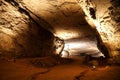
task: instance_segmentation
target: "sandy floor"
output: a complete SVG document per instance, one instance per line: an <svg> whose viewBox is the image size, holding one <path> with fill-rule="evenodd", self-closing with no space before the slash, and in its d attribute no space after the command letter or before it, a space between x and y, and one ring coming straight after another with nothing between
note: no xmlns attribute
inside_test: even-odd
<svg viewBox="0 0 120 80"><path fill-rule="evenodd" d="M120 67L118 66L109 66L99 67L95 69L97 70L94 70L90 67L89 66L81 65L82 64L78 61L80 60L67 64L60 64L53 67L48 68L44 68L36 67L30 64L29 61L30 60L24 59L20 59L15 62L15 63L12 61L0 60L0 80L120 80Z"/></svg>

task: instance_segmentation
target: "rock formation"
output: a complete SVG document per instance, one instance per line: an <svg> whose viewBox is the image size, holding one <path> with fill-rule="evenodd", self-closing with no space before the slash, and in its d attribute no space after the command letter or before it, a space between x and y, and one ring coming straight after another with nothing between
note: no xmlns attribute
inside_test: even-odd
<svg viewBox="0 0 120 80"><path fill-rule="evenodd" d="M93 25L96 30L97 30L100 35L102 41L101 41L99 45L103 44L105 48L106 47L109 53L109 55L112 59L112 62L115 63L120 63L120 40L119 42L120 36L120 1L118 0L103 0L105 1L99 0L81 0L79 1L78 1L80 5L84 11L87 17L86 18L88 22L92 27Z"/></svg>
<svg viewBox="0 0 120 80"><path fill-rule="evenodd" d="M40 24L34 19L31 16L32 13L29 12L25 9L20 6L19 2L17 2L13 0L1 0L0 3L0 54L4 56L13 57L37 57L41 56L50 55L54 53L54 48L53 44L54 38L53 34L49 31L43 28L41 24ZM50 28L50 24L49 24L43 20L45 24L44 26L49 26Z"/></svg>

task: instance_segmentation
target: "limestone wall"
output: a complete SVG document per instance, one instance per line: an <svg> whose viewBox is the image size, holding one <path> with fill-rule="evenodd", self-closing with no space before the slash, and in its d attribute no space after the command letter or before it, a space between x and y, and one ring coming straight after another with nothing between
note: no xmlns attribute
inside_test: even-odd
<svg viewBox="0 0 120 80"><path fill-rule="evenodd" d="M24 9L17 3L13 0L0 0L0 55L11 57L27 57L44 56L52 54L54 51L53 44L54 37L52 33L44 29L43 26L35 21L31 16L29 12L28 12ZM46 23L47 27L48 26L50 25Z"/></svg>
<svg viewBox="0 0 120 80"><path fill-rule="evenodd" d="M120 1L118 0L82 0L78 1L80 5L84 11L87 17L88 20L89 18L89 21L92 25L93 23L99 33L104 44L108 49L109 51L109 55L112 57L119 57L119 58L113 59L115 60L113 61L118 60L115 62L120 62L120 59L119 55L120 57L120 8L119 4L120 6Z"/></svg>

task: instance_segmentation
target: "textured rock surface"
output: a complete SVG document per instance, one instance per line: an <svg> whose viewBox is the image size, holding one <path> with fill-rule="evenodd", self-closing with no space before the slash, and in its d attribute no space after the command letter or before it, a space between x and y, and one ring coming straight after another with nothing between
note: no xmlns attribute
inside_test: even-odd
<svg viewBox="0 0 120 80"><path fill-rule="evenodd" d="M6 55L10 57L10 56L15 57L22 57L24 56L28 57L43 56L52 54L54 52L53 43L54 37L52 33L42 28L40 24L39 24L31 17L30 13L25 10L26 9L21 8L19 4L13 0L1 0L0 3L0 54L4 56L6 56ZM47 26L51 26L47 23L45 23Z"/></svg>
<svg viewBox="0 0 120 80"><path fill-rule="evenodd" d="M80 37L84 35L93 35L93 33L89 27L89 26L85 20L85 18L84 20L85 15L82 10L80 6L78 5L76 0L29 0L31 1L27 0L22 0L20 4L24 7L32 12L37 16L41 17L43 21L44 20L46 21L51 25L53 26L51 27L46 27L46 29L47 29L53 33L57 36L63 39L67 39L76 38ZM40 23L44 25L44 22L40 22Z"/></svg>
<svg viewBox="0 0 120 80"><path fill-rule="evenodd" d="M13 56L17 54L17 56L23 55L25 56L29 56L46 55L53 52L54 48L53 43L53 35L49 32L52 32L54 35L59 37L63 39L79 38L89 36L89 35L93 37L94 35L91 28L90 27L84 19L85 15L82 10L80 6L77 4L76 0L1 0L0 5L0 32L1 30L0 37L1 37L0 40L1 44L0 45L1 53L10 53L10 55L13 54ZM48 30L46 30L42 29L44 28ZM43 28L40 27L42 26Z"/></svg>
<svg viewBox="0 0 120 80"><path fill-rule="evenodd" d="M120 63L120 40L119 42L120 38L120 1L118 0L103 0L105 1L101 0L82 0L80 1L79 2L80 6L82 7L84 11L88 18L91 25L95 26L98 31L100 35L104 45L106 46L109 51L109 54L112 58L114 62Z"/></svg>
<svg viewBox="0 0 120 80"><path fill-rule="evenodd" d="M118 0L103 0L105 1L99 0L1 0L0 3L0 44L0 49L1 53L10 53L6 55L10 55L12 54L13 56L17 54L17 56L23 55L24 56L33 56L37 55L42 56L50 54L48 53L53 53L54 49L53 43L54 39L54 35L66 40L68 39L75 38L83 38L86 36L97 36L98 44L98 45L102 46L99 48L102 49L104 54L113 57L114 61L118 63L120 62L119 58L120 48L120 43L119 39L120 35L120 6L119 7L120 1ZM86 19L88 22L93 28L92 30L85 20L85 16L87 14ZM107 54L107 50L109 51L109 55ZM83 13L84 10L85 14ZM14 54L11 53L14 52Z"/></svg>

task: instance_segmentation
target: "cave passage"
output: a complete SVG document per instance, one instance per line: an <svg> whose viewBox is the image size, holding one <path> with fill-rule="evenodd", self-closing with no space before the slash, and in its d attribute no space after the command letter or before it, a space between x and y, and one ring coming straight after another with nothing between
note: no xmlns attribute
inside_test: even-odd
<svg viewBox="0 0 120 80"><path fill-rule="evenodd" d="M100 35L96 34L96 32L87 22L85 18L86 16L81 7L75 2L67 2L56 5L60 8L55 7L54 4L47 4L46 2L42 2L47 6L48 5L49 7L43 7L39 8L40 12L36 9L40 6L35 3L33 3L34 7L30 7L30 4L28 4L27 0L20 2L13 0L9 1L7 0L3 0L1 5L2 13L1 19L1 23L2 27L0 29L3 35L0 37L4 37L5 38L1 38L1 49L0 49L3 56L11 56L16 58L19 57L39 57L48 56L54 53L57 54L61 54L63 58L64 57L72 57L76 55L77 56L90 55L93 57L98 57L102 56L106 57L98 50L98 40L97 36L100 37ZM64 45L62 47L60 42L55 41L55 37L59 37L58 38L63 40L64 41ZM49 10L49 8L53 9L55 10ZM8 46L7 48L7 44L10 45L9 48ZM5 4L7 5L4 9ZM37 5L36 8L34 5ZM50 7L51 5L54 7ZM8 43L6 44L3 43Z"/></svg>
<svg viewBox="0 0 120 80"><path fill-rule="evenodd" d="M76 56L77 58L77 56L80 57L80 56L83 57L87 55L90 55L92 57L102 57L100 56L105 57L104 54L100 53L102 52L98 50L100 49L97 48L97 44L95 43L97 43L95 38L92 40L90 40L87 36L86 38L78 39L80 38L76 39L66 40L65 42L65 46L63 51L62 54L63 54L62 57L71 57L71 58Z"/></svg>
<svg viewBox="0 0 120 80"><path fill-rule="evenodd" d="M118 0L61 0L0 0L0 80L120 80L120 51L120 13L120 5L119 7L120 1Z"/></svg>

